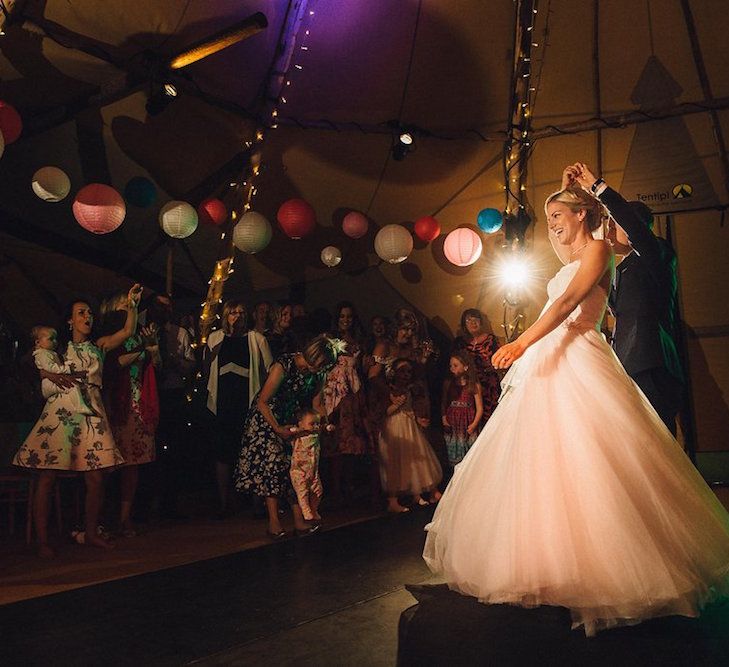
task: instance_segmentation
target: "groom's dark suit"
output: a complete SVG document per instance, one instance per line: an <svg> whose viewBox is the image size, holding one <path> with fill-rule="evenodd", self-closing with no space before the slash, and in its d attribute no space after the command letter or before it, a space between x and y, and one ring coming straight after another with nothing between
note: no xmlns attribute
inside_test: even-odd
<svg viewBox="0 0 729 667"><path fill-rule="evenodd" d="M616 268L615 282L609 298L609 304L615 318L613 345L615 352L628 373L641 388L668 428L675 434L675 418L681 403L683 373L675 342L677 293L676 255L666 240L655 236L647 224L640 219L633 208L619 193L608 187L598 196L615 221L627 234L633 250Z"/></svg>

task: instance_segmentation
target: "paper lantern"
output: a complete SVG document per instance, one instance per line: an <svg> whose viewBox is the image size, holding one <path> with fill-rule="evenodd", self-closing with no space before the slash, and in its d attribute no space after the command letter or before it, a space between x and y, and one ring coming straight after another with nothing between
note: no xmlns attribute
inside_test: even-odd
<svg viewBox="0 0 729 667"><path fill-rule="evenodd" d="M291 199L280 206L277 215L277 219L281 227L286 235L293 239L300 239L309 234L314 230L316 223L315 213L313 208L305 201L301 199Z"/></svg>
<svg viewBox="0 0 729 667"><path fill-rule="evenodd" d="M126 213L126 207L122 196L113 188L107 185L98 183L93 183L85 186L76 194L72 208L74 216L80 225L92 233L105 234L115 230L122 224Z"/></svg>
<svg viewBox="0 0 729 667"><path fill-rule="evenodd" d="M161 210L159 216L159 223L163 230L171 237L181 239L189 237L197 228L198 224L198 216L196 210L187 202L174 200L167 203Z"/></svg>
<svg viewBox="0 0 729 667"><path fill-rule="evenodd" d="M468 266L473 264L480 256L482 252L482 244L480 236L474 231L468 228L459 228L450 232L446 237L443 250L448 261L457 266Z"/></svg>
<svg viewBox="0 0 729 667"><path fill-rule="evenodd" d="M33 191L40 199L50 202L58 202L62 200L69 194L71 187L70 179L64 171L57 167L53 166L46 166L36 171L32 180L32 187Z"/></svg>
<svg viewBox="0 0 729 667"><path fill-rule="evenodd" d="M22 131L22 121L21 117L14 107L3 101L0 101L0 130L3 135L5 144L9 145L18 139Z"/></svg>
<svg viewBox="0 0 729 667"><path fill-rule="evenodd" d="M487 208L480 211L477 217L477 223L479 228L486 233L494 233L502 227L503 221L502 215L499 210L492 208Z"/></svg>
<svg viewBox="0 0 729 667"><path fill-rule="evenodd" d="M240 250L247 253L252 254L259 252L268 246L272 237L272 227L266 218L262 215L253 211L249 211L242 216L233 231L233 244Z"/></svg>
<svg viewBox="0 0 729 667"><path fill-rule="evenodd" d="M403 262L411 254L413 247L413 239L409 231L401 225L397 224L388 224L381 228L376 235L374 243L376 253L382 260L392 264Z"/></svg>
<svg viewBox="0 0 729 667"><path fill-rule="evenodd" d="M335 267L341 262L342 258L342 254L340 250L334 246L326 246L321 252L321 260L326 266L331 267Z"/></svg>
<svg viewBox="0 0 729 667"><path fill-rule="evenodd" d="M0 158L3 155L5 147L5 142L4 137L1 130L0 131Z"/></svg>
<svg viewBox="0 0 729 667"><path fill-rule="evenodd" d="M208 198L201 202L197 210L199 218L202 222L209 225L218 226L224 223L228 216L228 212L226 206L222 201L216 198Z"/></svg>
<svg viewBox="0 0 729 667"><path fill-rule="evenodd" d="M135 176L129 180L124 190L124 197L127 202L141 208L146 208L154 204L157 198L157 190L153 182L148 178L141 176Z"/></svg>
<svg viewBox="0 0 729 667"><path fill-rule="evenodd" d="M347 236L354 239L358 239L362 237L367 233L369 225L367 217L361 213L356 211L352 211L345 216L342 223L342 230Z"/></svg>
<svg viewBox="0 0 729 667"><path fill-rule="evenodd" d="M416 221L414 229L415 233L422 241L427 242L432 241L439 236L441 229L440 224L433 216L425 216Z"/></svg>

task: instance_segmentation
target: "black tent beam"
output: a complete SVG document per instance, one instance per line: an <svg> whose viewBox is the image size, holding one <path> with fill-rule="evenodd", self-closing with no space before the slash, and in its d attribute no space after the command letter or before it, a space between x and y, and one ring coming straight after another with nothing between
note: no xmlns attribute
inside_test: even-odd
<svg viewBox="0 0 729 667"><path fill-rule="evenodd" d="M681 4L688 34L691 42L692 53L704 96L706 102L712 102L714 98L704 62L693 17L688 0L681 0ZM729 160L727 156L727 149L717 111L713 109L710 112L713 133L719 153L725 188L729 195Z"/></svg>

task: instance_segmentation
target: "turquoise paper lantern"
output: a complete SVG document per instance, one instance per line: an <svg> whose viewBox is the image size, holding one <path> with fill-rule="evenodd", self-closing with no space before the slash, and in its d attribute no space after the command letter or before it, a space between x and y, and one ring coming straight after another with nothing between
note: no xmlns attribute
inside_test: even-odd
<svg viewBox="0 0 729 667"><path fill-rule="evenodd" d="M147 178L142 176L135 176L129 180L124 189L124 197L127 202L139 208L146 208L154 204L157 198L157 191L153 182Z"/></svg>
<svg viewBox="0 0 729 667"><path fill-rule="evenodd" d="M484 232L489 234L497 232L502 227L503 221L502 213L498 210L493 208L487 208L480 211L477 218L478 227Z"/></svg>

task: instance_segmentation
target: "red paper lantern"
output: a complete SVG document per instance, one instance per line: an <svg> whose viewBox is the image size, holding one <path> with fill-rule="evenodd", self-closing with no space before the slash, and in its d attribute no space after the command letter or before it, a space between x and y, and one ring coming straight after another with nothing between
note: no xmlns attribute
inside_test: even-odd
<svg viewBox="0 0 729 667"><path fill-rule="evenodd" d="M12 143L18 139L22 131L22 118L14 107L3 101L0 101L0 130L3 135L5 144L7 145Z"/></svg>
<svg viewBox="0 0 729 667"><path fill-rule="evenodd" d="M316 225L316 221L314 209L305 201L301 199L291 199L280 206L277 215L277 219L281 227L286 235L293 239L299 239L305 237L313 231Z"/></svg>
<svg viewBox="0 0 729 667"><path fill-rule="evenodd" d="M227 208L223 202L216 198L209 198L202 201L199 205L197 209L199 220L206 224L218 226L224 223L227 218L228 214Z"/></svg>
<svg viewBox="0 0 729 667"><path fill-rule="evenodd" d="M481 256L482 250L482 244L480 236L474 231L468 228L458 228L449 233L446 237L443 250L448 261L457 266L468 266L472 264Z"/></svg>
<svg viewBox="0 0 729 667"><path fill-rule="evenodd" d="M433 216L426 216L417 220L414 227L415 234L424 242L428 242L432 241L439 236L441 229L440 224Z"/></svg>
<svg viewBox="0 0 729 667"><path fill-rule="evenodd" d="M361 213L356 211L352 211L345 216L342 223L342 230L347 236L354 239L358 239L362 237L367 233L369 225L368 219Z"/></svg>
<svg viewBox="0 0 729 667"><path fill-rule="evenodd" d="M77 193L72 207L75 218L82 227L93 233L100 234L105 234L113 231L121 225L125 217L126 209L122 196L113 188L105 184L93 183L84 187Z"/></svg>

